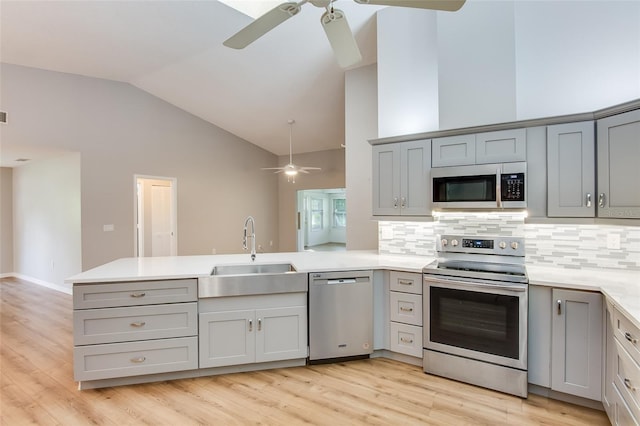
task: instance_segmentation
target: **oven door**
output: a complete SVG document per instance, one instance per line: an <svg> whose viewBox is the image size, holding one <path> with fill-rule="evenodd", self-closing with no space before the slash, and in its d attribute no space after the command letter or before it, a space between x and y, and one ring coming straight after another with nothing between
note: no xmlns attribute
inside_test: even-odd
<svg viewBox="0 0 640 426"><path fill-rule="evenodd" d="M528 288L526 284L499 283L488 281L459 278L451 279L424 274L424 346L428 349L519 369L527 370L527 324Z"/></svg>

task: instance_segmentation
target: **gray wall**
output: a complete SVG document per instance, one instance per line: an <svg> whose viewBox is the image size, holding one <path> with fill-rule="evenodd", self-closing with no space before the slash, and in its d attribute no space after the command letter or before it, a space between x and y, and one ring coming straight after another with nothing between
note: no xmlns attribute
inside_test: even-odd
<svg viewBox="0 0 640 426"><path fill-rule="evenodd" d="M14 272L13 255L13 189L13 169L9 168L0 168L0 274L8 274Z"/></svg>
<svg viewBox="0 0 640 426"><path fill-rule="evenodd" d="M262 238L278 242L278 183L276 175L268 175L259 168L276 166L276 156L225 131L128 84L105 80L11 65L3 64L0 82L3 109L10 113L11 121L2 127L2 140L36 147L60 149L80 153L81 221L81 246L83 270L123 257L133 256L134 250L134 175L177 177L178 199L178 255L210 254L214 247L219 254L241 252L241 231L245 217L251 213L262 226ZM16 250L26 250L38 241L24 240L15 243ZM104 224L114 224L114 232L103 232ZM56 279L53 275L47 274L41 280ZM48 260L31 258L33 262L48 262ZM25 212L16 210L14 217Z"/></svg>
<svg viewBox="0 0 640 426"><path fill-rule="evenodd" d="M257 233L257 242L264 245L265 251L295 252L297 248L297 190L345 188L345 155L343 149L324 151L295 155L292 162L297 165L319 167L323 170L300 175L296 178L295 183L289 183L283 174L278 174L279 195L279 245L276 250L269 250L268 244L269 240ZM281 156L279 160L281 165L288 164L289 156ZM350 208L350 203L347 198L347 213ZM257 230L262 233L263 225ZM347 228L351 226L347 220Z"/></svg>

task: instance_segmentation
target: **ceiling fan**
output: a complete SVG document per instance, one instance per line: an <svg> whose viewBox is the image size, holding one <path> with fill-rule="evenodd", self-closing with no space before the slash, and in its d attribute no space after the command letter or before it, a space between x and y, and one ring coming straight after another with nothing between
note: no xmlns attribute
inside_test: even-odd
<svg viewBox="0 0 640 426"><path fill-rule="evenodd" d="M339 65L344 68L354 65L361 61L362 57L345 15L341 10L334 9L333 4L335 0L302 0L298 2L285 2L267 12L226 40L223 44L228 47L239 49L244 48L282 23L300 12L302 5L310 3L317 7L326 9L321 18L321 23L329 40ZM462 7L466 0L353 0L357 3L364 4L406 7L447 11L457 11Z"/></svg>
<svg viewBox="0 0 640 426"><path fill-rule="evenodd" d="M289 182L295 183L295 177L300 173L304 173L308 174L310 170L321 170L321 168L316 167L298 166L294 165L292 159L292 127L296 120L287 120L290 127L289 132L289 163L284 166L272 168L262 168L262 170L276 170L275 173L285 173Z"/></svg>

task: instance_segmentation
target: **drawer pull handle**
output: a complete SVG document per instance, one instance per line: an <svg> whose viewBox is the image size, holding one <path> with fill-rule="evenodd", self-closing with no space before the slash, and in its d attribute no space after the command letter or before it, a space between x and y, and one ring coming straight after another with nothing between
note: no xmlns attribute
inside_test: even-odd
<svg viewBox="0 0 640 426"><path fill-rule="evenodd" d="M630 379L626 378L625 377L624 382L625 386L630 390L635 392L638 389L632 385Z"/></svg>
<svg viewBox="0 0 640 426"><path fill-rule="evenodd" d="M142 356L140 357L138 357L130 359L131 362L134 363L143 363L146 359L146 357Z"/></svg>
<svg viewBox="0 0 640 426"><path fill-rule="evenodd" d="M413 343L413 339L406 338L403 337L399 339L402 341L400 342L412 344Z"/></svg>
<svg viewBox="0 0 640 426"><path fill-rule="evenodd" d="M412 312L413 310L413 308L401 307L400 306L400 310L406 312Z"/></svg>
<svg viewBox="0 0 640 426"><path fill-rule="evenodd" d="M140 298L145 296L147 294L143 292L139 293L134 293L130 294L130 297L135 298Z"/></svg>
<svg viewBox="0 0 640 426"><path fill-rule="evenodd" d="M413 283L412 281L404 280L400 280L397 282L401 285L412 285Z"/></svg>
<svg viewBox="0 0 640 426"><path fill-rule="evenodd" d="M638 342L639 341L630 334L632 333L626 332L625 333L625 339L634 344L637 344Z"/></svg>
<svg viewBox="0 0 640 426"><path fill-rule="evenodd" d="M133 327L142 327L146 325L146 322L142 321L138 322L134 322L130 324Z"/></svg>

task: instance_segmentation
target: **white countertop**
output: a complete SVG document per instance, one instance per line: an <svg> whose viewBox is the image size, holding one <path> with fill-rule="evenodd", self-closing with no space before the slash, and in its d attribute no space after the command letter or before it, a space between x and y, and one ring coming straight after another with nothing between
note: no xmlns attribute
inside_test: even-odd
<svg viewBox="0 0 640 426"><path fill-rule="evenodd" d="M131 258L122 258L71 277L65 281L72 283L86 283L160 279L191 278L210 275L212 268L218 265L251 263L249 254L223 255ZM530 284L601 292L640 328L640 272L603 269L594 270L584 269L577 270L526 265ZM255 263L292 263L298 272L317 272L371 269L385 269L421 273L423 267L434 261L433 257L397 255L383 255L374 251L266 253L258 253Z"/></svg>
<svg viewBox="0 0 640 426"><path fill-rule="evenodd" d="M210 275L214 266L251 263L249 254L225 255L129 258L122 258L71 277L64 281L72 283L112 282L119 281L159 279L191 278ZM343 251L341 252L303 252L281 253L259 253L256 258L255 264L290 263L300 272L318 272L375 269L387 269L421 273L423 267L432 262L434 258L429 257L390 255L380 255L375 251Z"/></svg>

